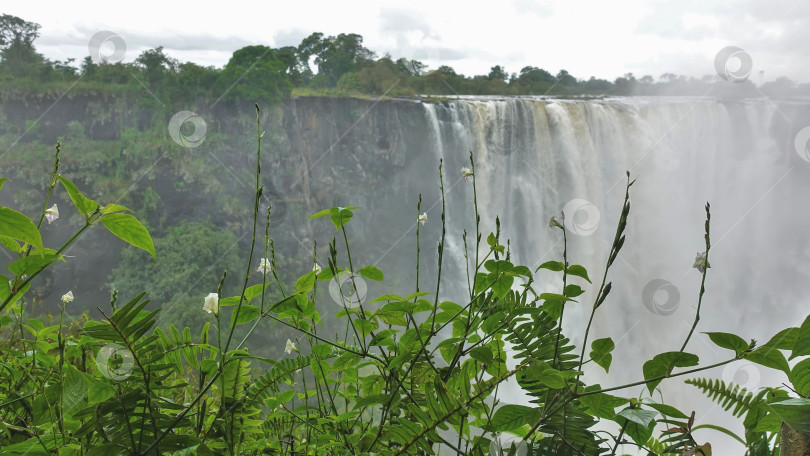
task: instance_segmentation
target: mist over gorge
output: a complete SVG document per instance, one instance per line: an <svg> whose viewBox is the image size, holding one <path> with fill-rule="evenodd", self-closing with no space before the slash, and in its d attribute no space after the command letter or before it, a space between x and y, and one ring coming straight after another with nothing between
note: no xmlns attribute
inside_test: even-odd
<svg viewBox="0 0 810 456"><path fill-rule="evenodd" d="M758 339L768 338L774 329L797 322L804 308L806 271L801 268L810 254L802 196L808 191L807 164L794 149L794 137L810 120L810 103L696 98L615 98L603 100L571 100L536 97L464 97L435 102L415 99L369 100L350 98L296 97L268 116L274 119L262 165L265 203L273 206L271 231L279 252L303 265L312 252L312 239L317 239L322 259L333 230L305 216L332 206L359 206L349 232L359 240L355 254L394 276L412 279L418 195L429 221L422 229L422 288L431 289L441 210L438 185L438 163L442 159L447 202L448 246L445 253L445 283L442 289L449 299L458 299L466 289L461 236L473 226L471 185L459 174L473 152L484 234L495 230L494 217L500 217L503 237L511 240L514 262L532 267L562 255L561 238L548 228L549 217L568 211L570 260L600 274L620 210L626 169L638 180L630 192L633 209L628 226L628 243L612 275L616 287L609 311L597 317L595 332L619 340L633 354L622 360L631 372L664 343L680 340L692 319L700 275L691 268L695 253L702 250L703 205L709 200L714 210L715 249L702 324L706 330L739 329ZM150 187L160 201L148 217L166 228L183 219L211 219L220 227L231 227L237 237L245 233L255 152L250 148L184 149L171 143L153 169L138 181L129 199ZM117 255L100 248L89 238L72 250L77 259L55 269L54 283L60 285L79 274L88 274L96 288L87 290L103 302L109 294L107 272L117 265ZM663 289L644 305L644 288L656 279L674 284L678 299ZM229 190L230 198L224 212L214 211L205 188ZM192 159L205 159L213 183L206 183L183 167ZM566 323L572 335L583 325L587 306L571 305L576 316ZM82 154L68 137L63 144L65 156ZM209 120L208 141L215 137L218 120ZM540 285L553 291L557 282L544 283L540 272ZM247 238L241 237L238 251L245 252ZM589 292L580 299L583 304L594 299ZM93 130L92 119L78 120ZM403 279L403 290L413 286ZM209 280L220 274L211 270Z"/></svg>
<svg viewBox="0 0 810 456"><path fill-rule="evenodd" d="M425 48L384 56L364 46L363 36L287 30L287 41L244 42L221 67L179 61L174 48L142 44L144 35L95 30L81 62L39 54L39 25L4 13L0 23L0 253L0 454L139 454L417 455L442 454L502 456L513 442L518 455L677 454L684 456L731 454L792 456L810 441L810 319L807 315L810 251L806 198L810 183L810 85L771 74L802 75L800 66L771 65L766 83L759 47L726 45L689 63L713 74L699 78L670 74L581 79L561 67L552 73L519 57L520 45L482 75L462 75ZM440 39L419 17L384 8L383 23L401 48L406 27L420 27L423 41ZM597 60L591 56L591 68L655 68Z"/></svg>
<svg viewBox="0 0 810 456"><path fill-rule="evenodd" d="M291 103L292 122L284 121L292 162L298 152L312 189L303 188L303 178L293 173L272 179L276 190L290 189L286 201L304 194L324 207L332 205L358 205L368 210L357 211L358 234L365 237L377 229L395 242L416 227L416 196L421 193L429 220L438 219L438 161L443 160L448 218L448 237L458 239L472 224L470 183L464 181L459 170L468 164L468 153L474 153L484 231L494 231L494 217L500 216L504 237L513 240L515 262L533 266L560 254L561 244L548 228L548 219L566 209L573 228L571 255L593 268L604 262L605 249L611 240L620 208L626 169L639 181L632 189L634 220L628 223L634 246L623 255L628 281L642 287L653 278L669 277L674 284L683 279L701 245L703 204L709 200L716 211L714 217L718 266L726 253L735 269L728 277L751 273L742 281L727 287L731 301L743 302L759 289L762 295L752 301L767 300L766 284L787 283L785 259L807 254L807 236L803 234L799 196L804 191L807 171L793 141L810 117L810 104L802 102L773 103L767 100L661 99L620 98L594 101L471 97L437 103L398 100L376 101L298 98ZM584 208L566 205L576 199L587 201L597 209L597 219ZM764 240L790 239L780 250ZM767 316L775 301L758 304ZM760 271L756 281L752 271L763 263L773 265ZM801 306L788 304L782 309L798 311ZM425 233L436 235L427 223ZM670 264L678 257L683 266ZM403 254L414 247L406 244Z"/></svg>
<svg viewBox="0 0 810 456"><path fill-rule="evenodd" d="M808 169L793 143L798 132L810 119L810 105L803 102L773 103L767 100L661 99L616 99L591 101L472 97L440 103L384 102L355 111L369 118L347 119L331 127L333 119L344 119L343 109L358 102L296 100L297 119L307 126L321 115L328 120L303 150L319 152L309 174L330 173L321 178L339 188L340 177L375 170L370 176L387 176L377 184L375 179L362 180L374 190L354 188L331 204L363 206L357 213L359 237L379 229L378 248L370 257L384 270L397 269L397 259L414 256L412 241L416 222L415 195L422 194L429 221L423 228L423 250L439 237L439 227L429 222L439 219L437 161L443 158L448 217L444 292L450 298L464 291L462 231L472 229L472 191L459 172L473 151L484 234L495 230L494 217L500 217L503 237L512 241L513 262L533 268L562 254L561 240L548 226L549 218L566 209L569 222L569 259L585 266L595 275L601 274L621 208L626 169L638 180L631 190L632 213L628 226L627 245L611 274L615 293L605 313L597 316L595 328L600 337L612 336L628 352L616 362L631 373L663 345L677 345L693 320L701 276L692 267L696 252L702 251L704 203L713 204L713 261L700 323L706 331L718 331L730 325L761 341L769 338L777 328L800 320L806 301L806 273L802 267L810 253L801 197L807 190ZM593 296L589 292L569 307L576 318L567 321L570 335L583 328ZM710 357L717 354L710 346L695 341L694 351ZM541 288L550 292L560 283L544 283L542 271L538 277ZM374 251L373 242L365 241L360 248ZM354 126L341 138L341 125ZM432 260L422 264L430 272ZM326 140L314 141L326 131Z"/></svg>

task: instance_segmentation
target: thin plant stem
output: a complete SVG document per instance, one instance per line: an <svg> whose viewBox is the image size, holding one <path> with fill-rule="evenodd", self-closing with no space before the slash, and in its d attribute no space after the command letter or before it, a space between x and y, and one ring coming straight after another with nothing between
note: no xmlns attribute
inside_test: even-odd
<svg viewBox="0 0 810 456"><path fill-rule="evenodd" d="M419 287L420 260L420 227L421 223L419 221L416 225L416 267L415 290L418 296L414 296L414 302L416 302L419 298L418 294L420 290ZM421 210L422 196L420 192L418 199L417 206L417 221L421 214Z"/></svg>
<svg viewBox="0 0 810 456"><path fill-rule="evenodd" d="M62 142L58 141L56 145L56 150L54 158L54 166L51 174L50 181L43 206L43 209L36 227L40 229L45 217L46 212L52 191L56 186L58 181L57 177L60 165L60 156ZM26 254L30 253L31 245L29 245Z"/></svg>
<svg viewBox="0 0 810 456"><path fill-rule="evenodd" d="M629 420L625 418L618 435L616 438L614 447L613 448L611 454L611 456L615 456L616 453L618 449L618 447L621 443L622 438L625 432L626 428L629 423Z"/></svg>
<svg viewBox="0 0 810 456"><path fill-rule="evenodd" d="M446 218L445 195L443 182L442 161L440 158L439 165L439 172L440 188L442 204L441 222L442 230L441 239L437 247L438 255L438 268L436 285L432 315L431 328L431 334L435 334L435 320L439 302L439 294L440 290L443 259L443 254L446 231ZM452 364L451 367L448 372L452 371Z"/></svg>
<svg viewBox="0 0 810 456"><path fill-rule="evenodd" d="M565 291L567 283L568 270L567 245L567 239L566 230L563 225L561 229L563 234L564 247L563 252L563 262L564 266L563 271L563 284L562 286L563 290L561 294L565 295ZM564 300L561 304L561 310L559 322L559 331L557 335L555 343L554 356L553 360L556 364L558 361L559 343L563 328L563 324L564 312L566 307L566 303ZM564 223L564 213L562 217Z"/></svg>
<svg viewBox="0 0 810 456"><path fill-rule="evenodd" d="M260 181L261 169L261 141L262 137L260 111L259 105L255 103L257 126L257 163L256 168L255 191L253 219L252 236L246 271L244 278L239 302L235 310L235 314L233 318L234 323L237 321L242 305L245 300L245 292L250 275L250 270L252 266L253 251L255 246L259 204L261 197L263 188ZM229 326L229 332L225 348L226 353L228 349L236 326L237 325L233 324Z"/></svg>
<svg viewBox="0 0 810 456"><path fill-rule="evenodd" d="M610 267L618 254L624 242L624 237L622 234L626 225L627 216L629 215L629 190L635 181L630 182L630 175L628 170L625 197L621 216L616 231L609 255L605 267L601 284L593 305L584 336L579 363L577 370L581 370L584 360L584 356L590 331L596 311L601 304L605 299L611 287L610 283L606 284L606 280ZM577 374L577 382L574 386L574 393L578 388L578 381L581 374Z"/></svg>
<svg viewBox="0 0 810 456"><path fill-rule="evenodd" d="M475 250L475 259L476 269L473 273L473 283L472 290L470 294L471 300L475 289L479 262L479 254L481 238L480 229L480 217L477 200L476 171L474 159L472 151L470 151L469 156L471 166L472 178L474 210L476 235Z"/></svg>
<svg viewBox="0 0 810 456"><path fill-rule="evenodd" d="M710 239L710 220L711 216L710 211L710 205L707 201L705 208L706 214L705 229L705 233L704 237L705 241L705 254L706 267L703 267L701 284L700 289L695 318L688 334L683 344L680 349L680 352L684 352L687 345L697 326L700 319L700 313L702 301L705 291L705 284L709 263L708 259L709 257L709 251L711 246Z"/></svg>

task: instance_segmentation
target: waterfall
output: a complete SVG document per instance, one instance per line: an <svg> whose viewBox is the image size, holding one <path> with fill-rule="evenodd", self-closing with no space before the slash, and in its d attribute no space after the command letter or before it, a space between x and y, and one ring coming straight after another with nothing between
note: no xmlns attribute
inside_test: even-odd
<svg viewBox="0 0 810 456"><path fill-rule="evenodd" d="M756 99L668 98L554 99L539 97L459 97L447 100L297 100L299 146L292 149L291 161L300 154L309 156L311 182L333 182L329 205L361 206L349 227L353 255L377 266L396 283L369 284L369 297L392 292L413 293L418 195L429 220L420 230L420 290L433 292L437 275L436 246L441 238L442 205L437 167L441 159L446 208L446 236L439 301L464 302L467 296L464 235L467 231L467 253L474 258L473 182L464 182L459 170L475 158L475 182L483 239L495 229L495 217L501 221L503 243L510 239L513 263L535 268L544 261L562 259L562 232L548 227L550 217L566 211L569 263L585 265L595 285L571 278L588 291L566 307L564 333L580 345L621 211L628 169L636 181L630 190L631 206L624 247L607 277L613 284L611 294L596 313L589 340L610 336L617 346L609 375L591 363L585 366L585 381L609 387L643 379L642 364L658 353L679 350L695 318L701 274L692 267L696 254L704 251L705 203L712 203L710 264L699 326L685 350L700 356L702 366L729 359L730 353L713 345L703 331L731 332L764 343L780 329L798 325L807 314L810 278L810 240L805 195L810 195L810 153L795 149L800 130L810 125L810 101ZM664 400L688 413L695 409L698 422L717 423L741 433L743 425L679 378L661 384ZM699 375L732 381L752 390L785 382L782 375L763 367L737 362ZM561 276L542 270L535 275L536 291L561 292ZM697 439L710 440L720 454L739 452L739 446L716 432L700 432ZM293 172L271 176L277 187L299 192ZM527 401L515 387L502 395L505 402ZM332 239L334 229L321 223L323 238ZM640 395L643 387L620 391L626 397ZM322 205L303 210L309 214L329 206Z"/></svg>
<svg viewBox="0 0 810 456"><path fill-rule="evenodd" d="M609 376L597 367L585 369L588 382L610 386L642 379L641 365L659 352L679 350L694 319L701 276L692 266L697 252L704 252L704 204L711 202L712 251L699 327L686 349L707 364L725 360L731 353L712 345L703 331L729 331L765 343L778 329L799 324L808 311L810 248L806 199L810 189L810 163L802 159L793 146L797 131L810 124L810 103L757 100L729 101L700 98L561 100L534 98L465 97L423 107L434 143L429 160L443 159L448 206L448 273L463 274L462 231L472 229L472 185L461 180L459 172L471 150L476 162L476 183L484 237L495 228L495 216L501 217L502 237L512 240L513 263L535 267L548 260L562 260L562 233L548 227L549 218L566 208L570 263L585 265L595 285L575 303L568 304L563 330L579 345L614 235L624 195L627 169L636 182L631 189L631 207L626 242L607 279L613 282L613 291L596 316L590 338L612 337L617 346ZM715 406L697 390L678 379L663 383L664 398L706 422L717 422L741 432L741 423ZM739 362L699 374L737 382L750 389L779 385L785 378L763 367ZM542 270L536 277L540 290L560 293L561 277ZM734 452L740 447L716 433L697 434ZM433 186L435 173L423 177L422 186ZM641 387L620 392L626 396L639 395ZM507 393L507 400L520 401L525 398ZM458 293L464 287L450 287L449 294ZM467 235L471 247L475 235Z"/></svg>

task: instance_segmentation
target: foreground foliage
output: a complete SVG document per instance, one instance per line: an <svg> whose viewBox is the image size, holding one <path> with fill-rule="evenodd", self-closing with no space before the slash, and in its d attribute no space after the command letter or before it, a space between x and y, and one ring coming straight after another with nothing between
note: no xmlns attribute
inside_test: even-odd
<svg viewBox="0 0 810 456"><path fill-rule="evenodd" d="M317 266L288 287L278 278L267 213L260 285L246 286L256 262L251 252L238 296L223 297L224 274L217 290L201 305L212 319L201 328L155 328L160 310L147 311L146 292L120 300L115 293L102 321L88 321L81 326L50 325L25 315L30 280L63 256L62 252L89 227L100 223L115 235L159 259L148 232L126 208L112 203L101 207L59 174L59 146L39 223L9 208L0 208L0 243L19 258L9 266L10 277L0 277L0 454L117 455L184 454L434 454L439 450L461 454L530 454L581 455L616 454L620 446L634 445L647 454L711 454L711 445L695 441L693 432L703 427L734 435L720 426L695 423L695 411L684 411L652 399L656 387L667 379L689 375L742 359L787 373L791 389L769 388L753 393L718 380L687 379L745 423L746 435L737 437L751 455L775 454L780 448L779 432L783 422L807 434L810 422L810 317L800 327L784 329L762 346L730 333L708 333L711 342L729 351L725 359L706 366L686 349L698 323L710 253L710 207L706 206L705 251L695 264L703 276L695 321L680 350L661 353L645 363L638 382L612 387L588 384L581 368L590 361L609 371L615 343L609 338L588 341L593 315L610 301L609 269L623 247L630 213L630 177L614 239L601 279L593 283L585 267L570 262L565 248L562 261L548 261L537 268L560 273L563 285L559 293L537 292L533 270L511 262L510 246L500 238L500 227L486 236L479 231L477 200L474 238L464 240L469 295L461 302L439 301L445 238L439 243L437 289L421 290L418 279L410 296L387 294L366 301L360 292L364 280L382 281L385 274L373 265L353 265L346 228L356 207L334 207L310 217L328 217L336 230L324 268ZM64 188L86 224L58 250L45 248L39 228L59 215L47 202L55 189ZM245 343L248 335L267 319L297 330L301 337L287 342L287 358L270 360L251 353ZM578 299L590 285L598 286L582 347L576 347L561 330L566 306ZM321 317L315 305L322 286L332 283L349 290L338 294L342 307L337 316L346 322L343 337L319 333ZM498 396L504 382L513 378L531 399L530 404L502 404ZM252 243L256 243L261 191L257 166ZM644 384L650 396L627 398L612 393ZM471 155L470 168L463 171L475 187L475 167ZM550 228L559 229L567 246L566 231L555 217ZM599 421L614 422L609 431L596 431ZM63 310L75 298L68 292L63 298ZM790 368L785 353L800 361ZM417 255L421 251L417 224ZM271 290L282 298L270 300Z"/></svg>

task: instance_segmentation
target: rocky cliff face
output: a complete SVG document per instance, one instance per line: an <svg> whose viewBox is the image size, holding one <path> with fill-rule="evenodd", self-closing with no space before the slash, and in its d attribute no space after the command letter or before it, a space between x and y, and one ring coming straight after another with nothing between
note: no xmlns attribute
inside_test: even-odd
<svg viewBox="0 0 810 456"><path fill-rule="evenodd" d="M326 219L310 220L303 218L320 210L338 206L358 206L348 230L355 267L375 263L404 282L415 274L415 232L419 194L423 195L422 213L435 205L439 197L438 158L435 148L436 141L422 102L405 100L369 100L302 97L292 100L285 106L283 124L284 130L283 149L268 153L269 166L262 169L272 184L279 208L284 212L281 236L288 235L286 244L304 255L311 255L311 242L315 237L320 241L319 256L323 265L328 253L327 242L335 235L342 244L342 237ZM423 249L435 252L440 216L435 206L431 215L431 224L423 230ZM423 267L435 272L432 262L424 262ZM453 178L458 177L458 169L452 169Z"/></svg>
<svg viewBox="0 0 810 456"><path fill-rule="evenodd" d="M569 209L569 220L582 230L570 240L578 262L599 269L621 201L625 169L640 178L634 189L633 215L638 224L631 224L635 250L627 246L623 262L627 267L616 279L626 284L623 294L644 315L650 314L641 300L643 289L652 279L665 278L685 290L690 286L680 269L700 247L702 208L707 199L718 211L724 211L728 239L723 242L728 260L741 268L731 275L747 278L738 284L730 278L722 283L726 293L740 299L751 295L754 279L764 274L744 265L773 263L765 272L772 280L798 274L784 262L787 246L774 242L771 246L761 239L781 239L793 246L791 252L806 252L808 238L801 226L808 221L793 215L807 189L808 165L793 148L797 132L810 123L810 108L803 102L717 101L708 99L547 100L538 98L464 98L440 102L303 97L290 100L281 109L264 111L263 183L266 186L260 214L273 205L272 228L278 252L305 265L312 251L312 240L320 240L318 254L324 266L330 238L342 238L326 219L310 220L305 217L330 206L360 206L348 227L355 265L378 264L390 276L400 277L404 285L414 274L417 203L420 194L429 221L421 227L423 290L436 271L435 248L441 237L441 201L437 166L442 159L448 224L444 276L449 279L446 297L464 296L464 229L468 231L468 250L473 249L472 183L462 180L460 170L471 151L476 159L479 205L485 234L495 229L496 215L501 221L504 235L512 240L514 261L532 266L561 254L560 239L545 227L571 200L589 203ZM248 231L255 155L254 126L248 113L229 124L220 112L209 119L209 140L215 145L206 158L210 167L188 171L198 149L173 153L139 181L136 192L150 187L158 194L156 228L205 217L240 233ZM71 279L88 273L100 289L118 256L101 238L75 246L76 258L63 267L76 269L64 276ZM74 107L75 116L59 116L91 125L97 121L89 107L104 100L88 100ZM216 133L241 131L243 142L219 146ZM224 192L230 199L224 205L216 195ZM246 249L249 237L244 237L239 249ZM57 274L52 281L68 287ZM679 309L688 318L687 305Z"/></svg>
<svg viewBox="0 0 810 456"><path fill-rule="evenodd" d="M810 126L810 103L802 101L685 99L655 99L567 100L470 98L434 103L397 101L297 99L285 116L288 160L297 161L310 183L295 183L297 175L274 181L291 192L312 192L301 204L302 212L338 205L362 205L349 231L362 264L376 263L389 276L411 279L415 255L416 197L421 191L428 221L422 229L422 290L433 290L425 278L435 277L435 247L441 235L437 164L443 158L447 207L447 243L444 250L443 285L439 298L463 303L466 289L463 232L467 229L468 251L473 256L472 184L463 181L459 172L471 150L476 160L476 183L484 237L495 228L495 216L500 218L503 237L511 239L513 262L531 267L562 256L561 234L547 227L550 216L566 211L570 262L587 266L592 278L601 277L623 198L626 169L638 179L630 191L632 207L625 246L609 275L614 290L594 321L591 337L612 337L617 346L610 380L597 369L587 369L592 380L611 385L640 378L641 364L659 352L679 348L693 319L701 275L692 267L696 252L703 252L704 204L712 205L712 267L700 323L704 331L729 331L766 341L779 329L795 324L805 317L808 275L803 265L810 263L810 239L803 195L810 191L810 161L804 127ZM772 372L750 365L736 364L709 374L751 389L780 382ZM579 343L595 290L588 291L566 310L565 332ZM663 385L665 397L684 409L712 410L714 405L678 384ZM687 349L708 363L722 357L710 344L695 339ZM535 290L560 292L560 278L538 271ZM325 221L305 222L322 242L334 235ZM705 420L738 427L717 411ZM732 448L733 443L717 438L715 448ZM314 197L320 184L327 201ZM300 217L288 217L285 223L300 223Z"/></svg>
<svg viewBox="0 0 810 456"><path fill-rule="evenodd" d="M305 217L332 206L360 206L355 219L348 226L357 261L370 262L384 254L393 241L416 223L416 201L421 191L438 194L437 163L431 150L436 138L429 136L422 103L404 100L371 100L304 97L288 101L283 107L263 109L262 126L268 130L263 142L262 181L264 192L259 218L261 224L268 206L272 206L272 222L277 251L287 258L309 265L313 239L320 239L321 265L325 265L328 241L337 233L327 219L310 220ZM188 150L157 142L154 157L142 170L130 169L126 156L129 146L125 140L107 160L111 167L122 167L136 199L150 193L155 202L137 215L148 220L153 231L188 220L209 219L240 236L250 231L255 164L255 123L248 114L224 108L207 116L209 141L215 144L210 151ZM75 179L79 186L101 202L112 202L121 193L99 194L94 187L114 171L85 164L85 150L72 138L66 136L69 121L81 126L89 146L122 139L121 124L147 129L153 119L121 98L86 95L58 100L57 94L33 100L5 100L2 106L3 122L9 134L25 132L26 121L41 117L38 129L24 136L0 161L0 169L13 180L5 186L0 204L17 207L21 195L40 201L44 181L28 182L18 169L25 163L26 143L34 140L48 145L61 138L64 142L62 172ZM103 230L92 230L71 248L69 262L53 268L53 276L40 282L43 299L50 291L75 287L80 278L85 296L100 305L109 299L109 272L117 265L121 243ZM42 228L54 243L69 237L71 211L59 201L63 211L61 223ZM36 175L48 173L52 145L44 146ZM413 239L408 239L409 258L395 257L413 269ZM247 256L250 236L243 236L238 249ZM219 135L226 132L234 139L224 143ZM194 161L200 157L207 165L201 169ZM387 241L380 243L369 242L382 236ZM33 204L30 216L38 209Z"/></svg>
<svg viewBox="0 0 810 456"><path fill-rule="evenodd" d="M428 131L421 102L387 100L378 102L354 99L310 98L297 98L285 106L283 126L288 147L278 155L271 153L273 164L273 177L277 190L284 193L290 204L301 204L310 209L336 206L357 205L371 211L378 207L390 207L391 198L413 189L407 176L415 163L432 154L430 150L435 140L424 133Z"/></svg>
<svg viewBox="0 0 810 456"><path fill-rule="evenodd" d="M637 378L643 362L653 354L679 346L692 319L699 278L691 267L696 251L703 251L704 202L712 202L713 243L708 300L700 322L705 331L734 331L764 341L777 329L793 325L806 311L810 237L804 199L810 189L810 160L803 129L810 125L810 104L804 101L621 98L604 100L552 100L536 98L464 98L432 103L419 101L300 97L266 113L262 171L265 194L260 214L273 205L272 231L279 253L308 270L313 240L318 240L319 263L325 267L329 240L343 241L327 219L308 220L306 216L333 206L360 206L347 229L355 269L373 263L386 272L386 291L408 292L414 290L417 216L427 212L428 222L421 227L420 289L435 289L436 247L442 235L438 165L442 159L446 205L447 238L443 256L443 287L438 300L464 301L466 286L463 233L467 232L467 252L474 257L473 186L459 174L471 151L476 161L476 185L484 239L500 218L503 238L510 238L513 262L534 268L543 261L562 258L560 234L547 227L549 218L566 210L570 262L587 266L592 278L601 276L622 202L626 169L638 180L631 190L632 208L625 246L608 278L615 283L604 313L597 314L592 337L613 337L618 347L614 365L621 365L629 380ZM208 142L219 144L214 133L240 131L245 141L211 149L209 166L201 170L190 169L193 153L176 152L144 179L159 194L165 225L206 216L241 233L246 232L252 207L255 125L248 114L229 124L217 115L210 118ZM103 302L109 294L103 288L117 257L100 230L71 249L69 262L54 270L53 288L65 289L81 276ZM566 330L576 342L594 296L590 290L566 314ZM738 366L714 374L752 389L770 382L765 373L738 379ZM108 126L114 119L96 120L91 101L75 115L64 113L58 118ZM538 272L537 291L559 292L560 278ZM707 360L716 360L716 354L697 342L689 348ZM86 130L99 140L113 134L92 128ZM384 291L369 282L369 298ZM232 196L224 206L215 196L224 193ZM325 291L323 306L333 304ZM244 237L240 249L250 244Z"/></svg>

